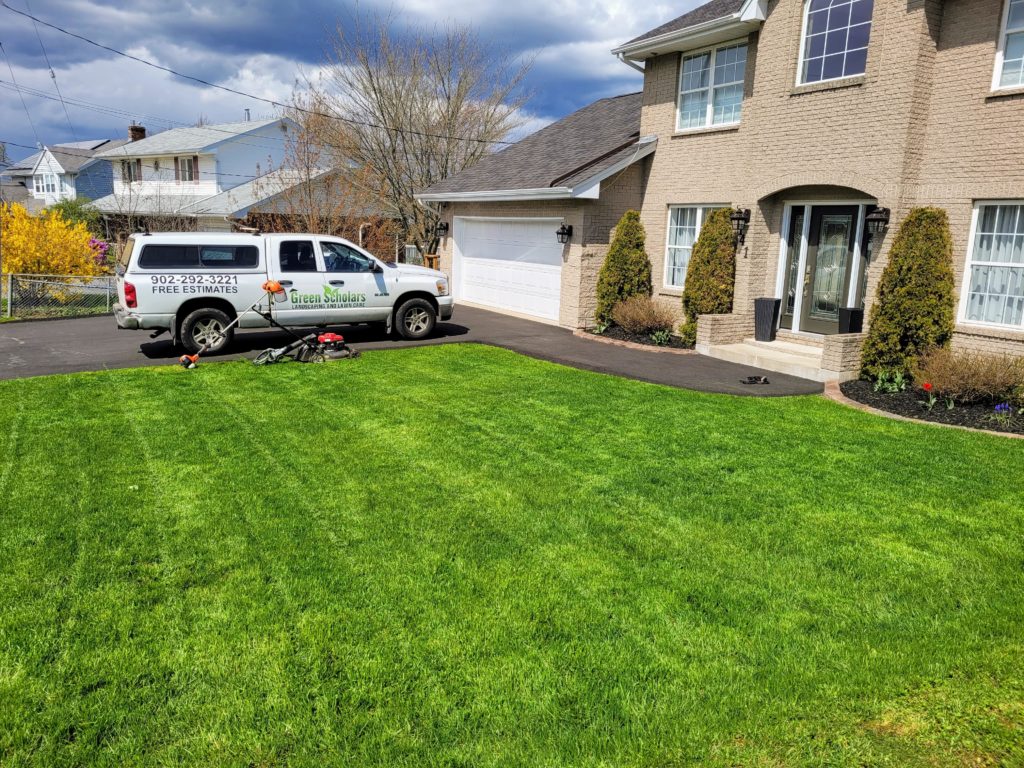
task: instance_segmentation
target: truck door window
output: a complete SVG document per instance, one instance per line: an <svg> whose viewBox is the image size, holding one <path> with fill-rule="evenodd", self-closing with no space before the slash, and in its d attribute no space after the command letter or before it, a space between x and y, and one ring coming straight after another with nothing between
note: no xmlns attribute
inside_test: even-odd
<svg viewBox="0 0 1024 768"><path fill-rule="evenodd" d="M327 272L339 272L348 273L367 272L371 271L371 260L364 255L355 251L344 244L331 242L321 242L322 251Z"/></svg>
<svg viewBox="0 0 1024 768"><path fill-rule="evenodd" d="M312 241L283 241L280 245L279 255L281 272L317 272L317 266Z"/></svg>

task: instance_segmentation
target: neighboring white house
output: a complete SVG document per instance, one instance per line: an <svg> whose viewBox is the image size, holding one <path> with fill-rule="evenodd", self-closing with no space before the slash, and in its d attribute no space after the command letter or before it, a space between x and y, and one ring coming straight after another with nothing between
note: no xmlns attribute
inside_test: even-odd
<svg viewBox="0 0 1024 768"><path fill-rule="evenodd" d="M299 126L287 118L180 128L145 137L145 129L133 125L135 140L98 155L114 165L113 193L93 202L103 213L142 217L179 217L195 219L197 229L205 231L231 230L230 219L243 218L250 207L281 193L281 183L288 175L280 173L286 149Z"/></svg>
<svg viewBox="0 0 1024 768"><path fill-rule="evenodd" d="M2 173L11 183L23 187L19 202L24 203L33 210L65 200L80 197L92 199L110 194L113 188L109 163L99 157L100 153L114 149L124 144L127 140L102 139L46 146L36 153L6 168Z"/></svg>

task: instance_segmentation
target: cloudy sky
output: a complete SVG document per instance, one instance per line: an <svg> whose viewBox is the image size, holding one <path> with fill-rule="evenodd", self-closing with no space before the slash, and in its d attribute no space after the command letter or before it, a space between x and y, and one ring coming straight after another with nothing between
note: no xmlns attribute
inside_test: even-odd
<svg viewBox="0 0 1024 768"><path fill-rule="evenodd" d="M88 38L196 77L274 100L286 101L300 73L314 74L329 49L333 30L358 12L381 12L412 26L455 21L473 26L485 42L535 61L526 87L534 95L526 108L532 129L568 114L595 99L639 89L640 75L611 56L609 49L699 5L700 0L638 4L623 0L474 0L360 0L332 0L4 0L9 5ZM247 107L254 118L272 115L271 105L191 83L118 56L38 24L38 34L32 22L0 6L0 39L14 72L14 79L23 90L29 116L12 84L8 62L0 59L0 140L31 146L36 144L123 136L131 118L153 131L193 123L201 116L214 123L241 120ZM68 103L70 124L56 96L44 57L44 49L56 75L56 83ZM9 145L9 154L18 159L32 150Z"/></svg>

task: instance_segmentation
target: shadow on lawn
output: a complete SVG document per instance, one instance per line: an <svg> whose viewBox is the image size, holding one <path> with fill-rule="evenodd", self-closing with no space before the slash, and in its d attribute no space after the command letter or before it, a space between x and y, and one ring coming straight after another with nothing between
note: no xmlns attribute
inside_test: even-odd
<svg viewBox="0 0 1024 768"><path fill-rule="evenodd" d="M386 334L382 325L375 324L330 326L324 329L306 328L295 328L301 337L317 330L324 331L329 330L339 333L352 345L371 344L373 348L405 347L441 343L467 335L471 329L458 324L439 322L433 334L427 339L420 341L410 341ZM204 355L209 358L231 358L272 347L283 346L293 340L286 332L275 330L247 330L237 333L230 347L224 353ZM169 335L165 335L156 340L140 344L140 352L149 359L173 359L182 355L182 350L172 344Z"/></svg>

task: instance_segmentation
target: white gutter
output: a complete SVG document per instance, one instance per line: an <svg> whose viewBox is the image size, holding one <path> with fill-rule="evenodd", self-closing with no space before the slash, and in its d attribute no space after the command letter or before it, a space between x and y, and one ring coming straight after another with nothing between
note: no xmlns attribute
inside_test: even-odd
<svg viewBox="0 0 1024 768"><path fill-rule="evenodd" d="M645 67L630 60L626 58L623 53L617 53L616 56L619 61L623 63L637 71L641 72L641 73L645 72Z"/></svg>
<svg viewBox="0 0 1024 768"><path fill-rule="evenodd" d="M415 196L418 201L422 202L495 201L534 200L553 199L567 199L572 197L572 190L567 187L546 187L542 188L520 189L446 193L426 193Z"/></svg>
<svg viewBox="0 0 1024 768"><path fill-rule="evenodd" d="M730 15L634 42L625 44L612 50L613 54L626 63L626 59L642 58L648 55L701 46L705 44L704 38L716 35L734 36L754 30L765 20L767 13L767 0L745 0L739 11Z"/></svg>
<svg viewBox="0 0 1024 768"><path fill-rule="evenodd" d="M475 191L471 192L427 193L414 196L423 206L427 202L498 202L503 201L577 199L598 199L601 182L655 151L658 141L657 136L645 136L638 139L633 153L573 187L564 186L524 189Z"/></svg>

